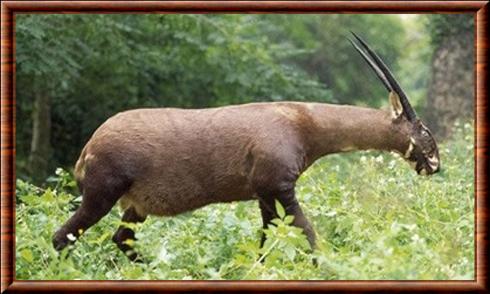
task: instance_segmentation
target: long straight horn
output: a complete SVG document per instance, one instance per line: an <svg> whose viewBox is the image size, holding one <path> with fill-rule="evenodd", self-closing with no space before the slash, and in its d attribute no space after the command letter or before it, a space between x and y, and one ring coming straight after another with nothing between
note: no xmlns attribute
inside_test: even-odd
<svg viewBox="0 0 490 294"><path fill-rule="evenodd" d="M399 84L391 72L385 64L377 54L372 50L369 47L362 39L353 32L351 32L356 39L367 52L367 54L360 48L351 40L350 40L356 49L363 57L367 61L371 68L375 71L377 75L382 81L385 86L390 92L393 91L400 97L400 101L402 105L404 111L409 121L415 121L416 115L405 93L401 88ZM385 85L388 81L389 86ZM379 74L382 73L383 77Z"/></svg>
<svg viewBox="0 0 490 294"><path fill-rule="evenodd" d="M376 76L381 80L383 84L389 92L393 92L393 89L389 82L386 78L384 74L379 68L370 58L355 42L350 39L349 40L351 43L364 59L369 65L371 69L375 72Z"/></svg>

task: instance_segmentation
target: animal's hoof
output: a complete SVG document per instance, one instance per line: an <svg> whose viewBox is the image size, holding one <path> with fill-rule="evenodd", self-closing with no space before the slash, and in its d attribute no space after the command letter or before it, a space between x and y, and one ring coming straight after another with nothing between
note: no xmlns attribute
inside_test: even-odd
<svg viewBox="0 0 490 294"><path fill-rule="evenodd" d="M53 237L52 243L53 241L53 248L54 246L55 250L60 251L64 249L66 247L74 242L75 237L71 234L67 234L61 231L57 231ZM70 236L72 236L73 240L70 240Z"/></svg>
<svg viewBox="0 0 490 294"><path fill-rule="evenodd" d="M126 254L130 261L137 263L146 263L142 256L134 251L135 250L131 250Z"/></svg>

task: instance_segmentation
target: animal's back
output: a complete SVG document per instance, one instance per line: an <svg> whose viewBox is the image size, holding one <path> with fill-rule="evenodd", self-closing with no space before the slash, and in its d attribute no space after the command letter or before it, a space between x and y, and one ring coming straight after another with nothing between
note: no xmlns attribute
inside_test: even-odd
<svg viewBox="0 0 490 294"><path fill-rule="evenodd" d="M299 158L288 158L278 162L275 158L286 154L290 156L289 148L301 148L298 138L298 131L294 116L296 112L305 110L299 104L277 103L261 103L239 106L194 110L174 109L170 108L133 110L117 114L100 126L86 145L77 164L76 173L82 184L89 175L88 171L103 164L103 168L118 173L124 173L131 181L131 188L121 199L123 206L133 205L140 214L172 215L203 206L209 203L253 199L255 192L258 172L267 172L268 165L289 161L295 171L299 173L302 163ZM274 176L261 174L261 177Z"/></svg>

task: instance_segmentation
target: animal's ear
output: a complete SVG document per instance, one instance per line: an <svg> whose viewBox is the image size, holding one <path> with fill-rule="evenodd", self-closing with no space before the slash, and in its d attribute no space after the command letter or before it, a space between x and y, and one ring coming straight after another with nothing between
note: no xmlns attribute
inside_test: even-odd
<svg viewBox="0 0 490 294"><path fill-rule="evenodd" d="M398 118L402 115L403 111L403 107L401 103L400 98L395 92L391 91L389 95L389 98L391 113L393 119L397 119Z"/></svg>

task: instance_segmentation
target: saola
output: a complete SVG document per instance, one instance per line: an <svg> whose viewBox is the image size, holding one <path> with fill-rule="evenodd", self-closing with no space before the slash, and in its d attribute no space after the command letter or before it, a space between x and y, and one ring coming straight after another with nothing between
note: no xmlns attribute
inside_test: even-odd
<svg viewBox="0 0 490 294"><path fill-rule="evenodd" d="M428 128L418 119L405 94L385 64L355 33L353 44L388 90L391 111L320 103L285 102L259 103L204 109L183 109L171 108L130 110L113 116L98 128L83 149L75 167L75 175L83 196L81 205L71 218L54 234L53 242L56 249L60 250L76 240L81 234L107 214L118 201L124 210L122 220L128 223L143 222L147 215L172 216L213 203L255 199L259 202L264 228L276 217L275 200L279 201L289 215L294 215L293 225L303 229L311 246L315 247L315 234L295 196L295 184L299 176L317 159L328 154L356 150L372 149L399 152L418 173L428 175L437 172L440 166L437 145ZM133 261L139 257L125 241L135 239L133 230L125 226L120 226L112 239Z"/></svg>

